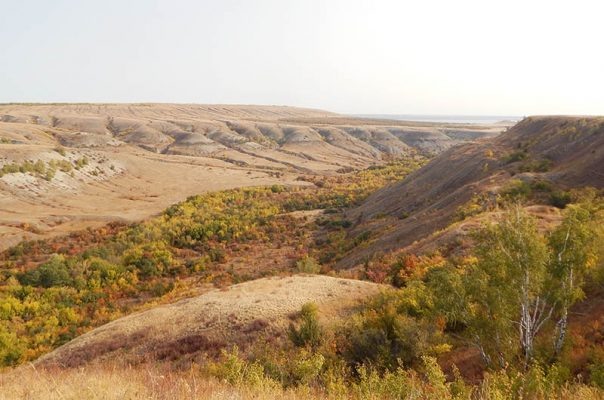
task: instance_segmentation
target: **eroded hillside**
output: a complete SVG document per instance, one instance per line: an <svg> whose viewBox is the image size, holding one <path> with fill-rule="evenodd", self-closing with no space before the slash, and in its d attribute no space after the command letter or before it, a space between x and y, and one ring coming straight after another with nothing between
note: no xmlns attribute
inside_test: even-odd
<svg viewBox="0 0 604 400"><path fill-rule="evenodd" d="M355 119L319 110L271 106L220 106L153 104L74 104L38 105L9 104L0 106L0 230L0 250L24 240L63 234L87 227L98 227L110 221L134 221L147 217L188 196L204 192L238 187L280 184L300 185L299 175L331 175L363 168L415 152L435 154L459 143L495 135L501 130L501 126L430 125L389 121Z"/></svg>
<svg viewBox="0 0 604 400"><path fill-rule="evenodd" d="M537 197L542 207L532 209L546 218L551 209L563 206L569 189L590 186L597 188L604 188L604 118L556 117L531 117L525 119L504 133L493 139L458 146L442 153L425 166L398 183L378 191L367 199L361 206L348 212L347 218L356 223L351 232L373 231L371 244L351 253L340 262L341 267L356 265L372 253L404 248L448 226L452 223L494 208L502 198ZM448 238L454 240L455 234Z"/></svg>
<svg viewBox="0 0 604 400"><path fill-rule="evenodd" d="M113 224L63 237L24 243L0 253L2 308L0 355L4 365L17 365L32 359L40 372L113 366L144 371L152 364L168 371L195 371L206 379L215 377L237 386L290 390L311 384L318 395L362 396L368 392L381 398L402 398L411 393L442 393L442 398L473 398L473 393L497 393L506 399L519 389L532 399L554 390L582 391L578 399L599 396L602 306L601 265L603 204L600 192L587 187L601 188L603 118L528 118L499 137L456 147L429 162L417 155L352 173L306 174L303 187L280 185L222 191L192 197L137 225ZM18 165L30 176L42 179L55 167L65 173L82 174L96 160L74 158L56 151L62 157ZM536 340L540 353L529 353L518 336L517 319L526 302L542 320ZM577 278L577 296L561 302L576 291L566 284L566 261L570 263L570 279ZM531 282L537 301L528 300L516 288ZM492 306L507 313L501 325L491 315ZM565 347L552 346L552 338L566 338ZM23 390L23 385L11 383L8 390ZM560 321L568 322L568 331L559 330ZM466 247L464 234L475 233ZM587 375L591 386L576 381ZM529 363L529 356L545 364ZM520 262L509 254L521 254Z"/></svg>

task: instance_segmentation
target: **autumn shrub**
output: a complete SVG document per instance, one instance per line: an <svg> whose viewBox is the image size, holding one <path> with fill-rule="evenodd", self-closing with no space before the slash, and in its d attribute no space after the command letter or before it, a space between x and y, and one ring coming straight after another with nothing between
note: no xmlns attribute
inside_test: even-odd
<svg viewBox="0 0 604 400"><path fill-rule="evenodd" d="M317 305L311 302L303 305L299 314L299 322L298 327L292 323L289 327L289 336L292 342L297 346L307 346L315 348L320 344L322 335L322 329L318 320L318 309Z"/></svg>
<svg viewBox="0 0 604 400"><path fill-rule="evenodd" d="M142 277L161 276L167 274L169 268L174 262L173 256L166 244L161 242L153 242L137 246L130 249L124 253L122 264L128 267L135 268Z"/></svg>
<svg viewBox="0 0 604 400"><path fill-rule="evenodd" d="M19 340L14 332L10 332L4 325L0 323L0 366L10 366L18 364L24 352L24 349L22 344Z"/></svg>
<svg viewBox="0 0 604 400"><path fill-rule="evenodd" d="M362 311L351 318L338 334L338 340L339 350L348 364L353 366L365 364L370 365L379 370L392 370L400 365L409 366L415 365L423 355L436 354L447 349L442 340L442 333L437 325L428 318L431 301L422 284L418 283L407 288L383 293L368 303Z"/></svg>
<svg viewBox="0 0 604 400"><path fill-rule="evenodd" d="M591 384L600 388L604 390L604 362L595 362L597 363L592 363L589 367L590 376L590 380Z"/></svg>
<svg viewBox="0 0 604 400"><path fill-rule="evenodd" d="M264 372L264 368L259 363L255 362L250 363L242 358L237 347L233 347L230 351L223 350L220 360L209 364L207 370L209 374L227 382L232 385L239 386L249 386L257 388L264 388L266 389L275 388L279 385L275 381L267 377Z"/></svg>
<svg viewBox="0 0 604 400"><path fill-rule="evenodd" d="M319 353L302 350L291 359L289 364L288 373L287 386L309 385L316 382L323 368L325 361L325 357Z"/></svg>
<svg viewBox="0 0 604 400"><path fill-rule="evenodd" d="M70 270L67 265L65 258L63 256L55 255L47 262L41 265L37 268L26 272L18 276L20 282L24 285L39 286L47 288L55 286L69 286L73 284L73 279L70 274Z"/></svg>
<svg viewBox="0 0 604 400"><path fill-rule="evenodd" d="M306 255L296 262L296 268L297 272L311 274L316 274L320 273L321 267L314 258Z"/></svg>

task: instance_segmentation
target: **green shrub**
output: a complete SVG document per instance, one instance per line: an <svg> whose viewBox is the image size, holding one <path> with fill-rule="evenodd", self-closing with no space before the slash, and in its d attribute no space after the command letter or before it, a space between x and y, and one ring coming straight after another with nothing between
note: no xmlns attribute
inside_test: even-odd
<svg viewBox="0 0 604 400"><path fill-rule="evenodd" d="M160 241L157 241L133 247L124 253L122 263L126 266L136 268L140 276L144 278L155 276L161 276L167 274L170 268L174 263L173 256L166 244Z"/></svg>
<svg viewBox="0 0 604 400"><path fill-rule="evenodd" d="M561 191L556 191L552 193L551 194L549 200L550 204L555 207L562 209L566 207L572 200L572 196L569 192Z"/></svg>
<svg viewBox="0 0 604 400"><path fill-rule="evenodd" d="M285 187L281 185L275 185L277 184L273 185L272 184L271 189L270 187L272 193L280 193L284 191L285 189Z"/></svg>
<svg viewBox="0 0 604 400"><path fill-rule="evenodd" d="M321 267L314 258L310 257L311 256L306 255L296 262L296 270L301 273L316 274L320 273Z"/></svg>
<svg viewBox="0 0 604 400"><path fill-rule="evenodd" d="M501 191L501 195L504 199L515 202L525 200L531 196L532 192L531 185L524 181L517 179L511 179Z"/></svg>
<svg viewBox="0 0 604 400"><path fill-rule="evenodd" d="M604 363L600 362L591 364L589 368L590 374L590 380L591 384L600 388L604 390Z"/></svg>
<svg viewBox="0 0 604 400"><path fill-rule="evenodd" d="M517 151L509 154L503 157L503 161L505 164L509 164L520 161L526 159L528 155L525 150L520 150L522 151Z"/></svg>
<svg viewBox="0 0 604 400"><path fill-rule="evenodd" d="M39 267L26 272L17 277L22 285L39 286L47 288L58 286L70 286L74 283L68 267L66 264L64 257L55 255L47 262L39 266Z"/></svg>
<svg viewBox="0 0 604 400"><path fill-rule="evenodd" d="M300 347L305 346L309 346L315 348L321 343L322 329L318 320L318 307L313 303L308 303L303 305L299 316L301 321L298 328L293 324L290 325L289 330L289 336L291 340L295 345Z"/></svg>
<svg viewBox="0 0 604 400"><path fill-rule="evenodd" d="M236 346L230 351L222 350L221 358L218 362L210 363L208 367L208 372L212 375L227 382L232 385L237 386L249 386L257 388L262 388L269 389L278 387L277 383L265 375L264 368L258 362L250 363L240 357L238 348Z"/></svg>
<svg viewBox="0 0 604 400"><path fill-rule="evenodd" d="M317 380L325 362L325 358L322 354L316 353L310 353L302 351L294 360L291 370L291 375L290 382L294 385L308 385L312 382Z"/></svg>
<svg viewBox="0 0 604 400"><path fill-rule="evenodd" d="M519 167L519 172L546 172L550 170L553 161L546 159L542 159L540 160L531 160L524 163Z"/></svg>
<svg viewBox="0 0 604 400"><path fill-rule="evenodd" d="M22 357L24 351L23 346L20 342L15 333L8 331L4 326L0 324L0 366L10 366L18 364Z"/></svg>
<svg viewBox="0 0 604 400"><path fill-rule="evenodd" d="M368 303L363 311L352 317L338 334L341 345L340 350L345 361L352 366L364 364L372 366L380 371L387 370L393 370L402 364L406 366L415 365L423 355L430 355L441 345L441 336L435 325L427 319L419 318L429 307L423 286L410 284L406 288L383 293Z"/></svg>

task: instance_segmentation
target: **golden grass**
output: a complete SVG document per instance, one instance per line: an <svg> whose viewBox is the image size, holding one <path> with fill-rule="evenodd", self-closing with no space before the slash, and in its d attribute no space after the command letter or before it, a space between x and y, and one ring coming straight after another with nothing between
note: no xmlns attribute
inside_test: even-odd
<svg viewBox="0 0 604 400"><path fill-rule="evenodd" d="M34 399L55 400L130 400L138 399L155 400L197 399L210 400L241 400L246 399L269 400L317 400L321 399L356 400L369 400L400 399L399 395L389 396L387 392L374 385L386 385L387 382L375 381L361 389L354 385L342 387L340 391L328 394L315 388L304 386L291 389L282 389L278 385L236 386L208 377L196 367L186 371L175 371L156 365L125 366L113 364L95 364L80 368L66 369L37 369L31 364L0 374L0 400ZM553 398L564 400L603 400L604 392L596 388L579 384L565 386L547 394L531 395L524 395L500 383L493 386L487 384L476 387L469 393L458 398L487 399L507 399L510 393L515 393L519 398L543 400ZM409 397L430 400L444 400L456 398L449 393L416 381L417 387L410 387Z"/></svg>
<svg viewBox="0 0 604 400"><path fill-rule="evenodd" d="M171 372L154 366L123 367L115 365L94 365L76 369L37 369L30 364L0 375L0 400L25 399L64 400L112 400L147 399L151 400L194 399L306 399L315 398L304 390L288 391L275 388L266 389L256 388L237 388L220 382L215 379L203 377L201 373L194 369L183 372Z"/></svg>

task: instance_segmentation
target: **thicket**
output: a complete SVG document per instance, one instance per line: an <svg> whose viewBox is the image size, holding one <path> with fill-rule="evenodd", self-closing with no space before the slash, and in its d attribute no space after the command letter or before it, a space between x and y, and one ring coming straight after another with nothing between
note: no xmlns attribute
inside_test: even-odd
<svg viewBox="0 0 604 400"><path fill-rule="evenodd" d="M88 244L76 234L59 241L24 242L0 255L0 366L13 365L38 357L88 330L125 314L183 285L182 278L194 276L203 281L222 285L247 279L257 278L270 271L270 265L263 271L239 275L226 263L234 251L252 244L265 244L298 248L310 232L286 212L299 210L346 207L359 202L375 189L403 177L422 163L422 159L411 158L385 166L343 176L323 178L323 187L302 188L278 186L230 190L190 197L185 201L167 208L159 217L94 238L96 243ZM289 271L319 273L319 266L312 257L301 255L292 261ZM77 163L75 167L86 165L87 159Z"/></svg>
<svg viewBox="0 0 604 400"><path fill-rule="evenodd" d="M476 233L476 252L471 256L456 260L402 256L393 263L397 272L415 270L400 283L401 288L387 290L365 303L360 310L339 325L326 327L320 325L315 306L305 305L301 311L298 324L290 327L290 343L277 350L260 345L257 351L245 356L236 352L226 352L210 373L239 385L282 387L309 386L322 396L338 398L433 398L456 399L497 398L514 399L599 398L604 395L602 353L593 342L590 365L577 369L569 355L578 349L576 342L568 340L570 308L584 297L584 288L601 285L604 201L588 195L581 203L570 205L564 210L562 223L550 232L544 233L536 228L536 220L517 206L510 207L496 223L486 225ZM477 385L466 383L457 367L449 365L446 375L436 360L454 350L468 351L472 346L478 350L483 362L484 374Z"/></svg>
<svg viewBox="0 0 604 400"><path fill-rule="evenodd" d="M462 258L446 259L437 254L426 256L391 254L365 264L364 277L395 286L370 300L339 326L322 326L318 309L308 303L295 318L279 347L273 341L261 342L244 353L232 349L205 371L235 385L260 387L264 390L307 387L322 395L337 398L550 398L554 395L563 398L597 398L604 383L604 355L597 343L579 345L576 337L569 337L569 324L574 317L570 310L604 275L602 267L604 205L597 193L586 191L581 196L573 195L574 204L565 204L562 223L549 233L538 230L535 219L518 207L510 207L497 222L484 226L475 236L475 253ZM113 232L89 246L61 248L45 242L25 243L4 253L0 275L0 364L7 366L29 361L91 328L132 311L135 298L151 301L172 291L181 278L195 276L211 282L218 277L218 266L228 262L232 247L253 243L298 243L308 233L286 212L322 208L335 209L355 204L379 186L401 177L417 166L417 159L342 177L323 178L314 188L269 187L232 190L192 197L148 221ZM486 371L479 386L466 384L454 367L446 375L436 361L456 349L477 348ZM362 246L371 236L360 233L358 240L346 236L351 223L335 213L331 219L320 220L314 228L333 228L328 246L316 254L334 253L330 261L349 250L350 243ZM307 252L290 265L292 271L316 272L319 265ZM581 347L586 361L579 365L571 355ZM583 383L575 374L583 373Z"/></svg>

